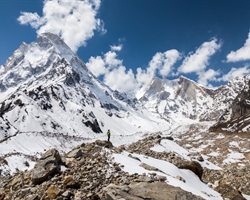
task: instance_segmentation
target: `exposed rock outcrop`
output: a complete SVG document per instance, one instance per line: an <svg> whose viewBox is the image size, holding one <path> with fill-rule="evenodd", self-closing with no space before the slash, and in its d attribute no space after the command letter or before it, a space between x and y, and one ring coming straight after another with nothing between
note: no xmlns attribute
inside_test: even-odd
<svg viewBox="0 0 250 200"><path fill-rule="evenodd" d="M202 200L203 198L196 196L189 192L184 191L178 187L171 186L164 182L160 182L148 183L142 182L144 183L139 183L134 185L124 186L119 186L112 184L104 188L105 193L106 197L103 199L108 200L124 200L122 199L131 200L144 200L148 199L157 200L174 200L172 199L179 200L189 199L196 200Z"/></svg>

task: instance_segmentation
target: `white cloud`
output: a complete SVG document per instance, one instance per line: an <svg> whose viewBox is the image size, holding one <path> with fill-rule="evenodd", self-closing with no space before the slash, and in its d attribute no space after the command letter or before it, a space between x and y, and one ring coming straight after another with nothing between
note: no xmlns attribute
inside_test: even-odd
<svg viewBox="0 0 250 200"><path fill-rule="evenodd" d="M216 80L216 76L220 75L220 72L218 71L212 70L214 69L210 69L206 71L204 71L198 74L198 80L197 82L203 86L210 86L210 87L212 86L208 84L208 81L212 81Z"/></svg>
<svg viewBox="0 0 250 200"><path fill-rule="evenodd" d="M19 20L20 24L25 25L30 24L32 28L38 29L36 28L38 28L44 23L40 16L36 13L21 12L21 16L18 18L18 22Z"/></svg>
<svg viewBox="0 0 250 200"><path fill-rule="evenodd" d="M102 75L103 75L103 82L107 85L114 90L118 90L120 92L132 92L136 89L137 85L133 71L131 69L127 70L126 69L122 64L122 60L118 59L117 56L116 52L110 51L106 52L103 56L91 57L87 63L86 64L86 65L90 71L98 77Z"/></svg>
<svg viewBox="0 0 250 200"><path fill-rule="evenodd" d="M97 77L101 75L105 74L106 70L105 63L104 61L100 56L94 57L91 56L88 63L86 63L86 65L91 72Z"/></svg>
<svg viewBox="0 0 250 200"><path fill-rule="evenodd" d="M227 56L227 62L233 62L249 60L250 58L250 31L248 34L248 37L243 47L242 47L236 51L231 51Z"/></svg>
<svg viewBox="0 0 250 200"><path fill-rule="evenodd" d="M37 33L40 34L44 32L51 32L56 34L62 37L66 43L70 46L73 51L77 51L78 48L83 45L86 45L86 41L92 37L93 37L95 29L102 32L100 33L105 33L104 24L102 20L95 18L101 3L101 0L44 0L43 15L41 18L37 13L22 12L18 20L20 24L25 25L30 24L32 28L37 29Z"/></svg>
<svg viewBox="0 0 250 200"><path fill-rule="evenodd" d="M205 42L197 49L195 53L191 54L187 57L184 60L182 64L178 70L178 72L183 73L187 73L196 72L196 73L204 71L205 69L209 64L209 60L212 55L218 50L220 49L221 45L220 43L217 43L217 39L214 38L214 39L209 42Z"/></svg>
<svg viewBox="0 0 250 200"><path fill-rule="evenodd" d="M136 79L139 85L142 85L147 83L148 82L159 72L160 75L165 77L169 75L172 71L172 68L176 61L181 58L181 56L179 52L177 50L173 49L171 50L169 50L163 53L161 52L157 52L153 57L149 63L149 65L147 69L145 70L140 69L142 68L137 68L137 70Z"/></svg>
<svg viewBox="0 0 250 200"><path fill-rule="evenodd" d="M181 56L179 52L177 50L173 49L165 52L164 51L163 58L163 63L162 61L163 64L160 70L159 69L159 73L163 76L168 76L172 70L173 65L175 64L177 60L181 58Z"/></svg>
<svg viewBox="0 0 250 200"><path fill-rule="evenodd" d="M104 79L104 83L109 86L114 90L118 90L120 92L135 92L132 90L136 90L137 84L135 80L134 74L130 68L127 72L126 69L124 66L119 66L119 67L112 70L105 74Z"/></svg>
<svg viewBox="0 0 250 200"><path fill-rule="evenodd" d="M150 70L142 70L141 68L137 68L136 80L138 84L139 87L144 86L142 85L146 84L151 81L154 75L154 73L152 74L148 72Z"/></svg>
<svg viewBox="0 0 250 200"><path fill-rule="evenodd" d="M137 68L137 72L135 75L131 69L127 70L123 65L123 61L117 58L117 48L112 48L114 46L111 46L111 51L109 51L102 56L92 57L89 60L86 65L90 71L98 77L103 75L103 79L104 83L114 90L117 90L121 92L134 92L142 86L153 78L158 71L161 75L166 76L171 72L172 67L176 61L180 58L180 53L176 50L170 50L163 53L159 52L154 55L149 63L147 68L143 71L141 68Z"/></svg>
<svg viewBox="0 0 250 200"><path fill-rule="evenodd" d="M164 59L163 56L164 55L160 52L157 52L153 57L151 61L149 63L149 67L147 69L147 74L154 76L153 75L155 74L156 70L156 69L160 69L162 67L162 63Z"/></svg>
<svg viewBox="0 0 250 200"><path fill-rule="evenodd" d="M117 66L122 65L122 60L118 59L117 58L117 54L115 52L111 51L110 51L106 53L104 59L105 59L105 63L109 66L108 67L112 68Z"/></svg>
<svg viewBox="0 0 250 200"><path fill-rule="evenodd" d="M250 74L250 70L249 66L243 66L245 67L237 68L232 68L228 73L224 75L220 78L216 79L218 81L223 81L227 82L237 77L242 76L249 74Z"/></svg>
<svg viewBox="0 0 250 200"><path fill-rule="evenodd" d="M180 54L177 50L173 49L171 50L169 50L163 53L162 52L158 52L154 55L149 63L147 68L144 70L140 68L137 68L137 71L136 78L139 84L143 84L146 83L152 79L157 73L158 71L161 76L168 76L170 73L175 62L180 58Z"/></svg>
<svg viewBox="0 0 250 200"><path fill-rule="evenodd" d="M110 46L112 52L113 51L121 51L123 46L122 44L116 46L114 45L115 46Z"/></svg>

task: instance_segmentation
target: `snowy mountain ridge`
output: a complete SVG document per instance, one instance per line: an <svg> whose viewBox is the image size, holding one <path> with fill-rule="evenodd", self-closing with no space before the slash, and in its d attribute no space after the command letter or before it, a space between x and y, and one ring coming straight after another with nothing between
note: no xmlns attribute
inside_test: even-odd
<svg viewBox="0 0 250 200"><path fill-rule="evenodd" d="M161 79L155 76L149 85L141 89L139 99L130 99L124 94L112 90L97 79L87 68L81 59L56 35L49 33L44 33L36 41L29 44L22 43L19 47L0 69L0 90L1 94L0 119L1 126L0 139L4 139L9 137L18 133L31 132L38 132L63 133L66 135L72 135L86 137L94 132L98 133L105 132L109 127L113 129L114 134L128 135L145 131L158 131L167 130L177 124L190 124L205 121L215 123L230 105L246 84L250 77L241 77L231 81L226 85L214 90L202 87L190 80L182 76L175 80Z"/></svg>
<svg viewBox="0 0 250 200"><path fill-rule="evenodd" d="M225 112L226 108L229 108L232 103L236 97L243 89L247 85L250 76L243 77L239 77L227 83L227 85L214 89L205 88L190 80L182 76L177 79L172 81L155 77L147 88L148 89L143 88L144 92L139 94L141 94L140 100L145 107L153 112L157 113L163 118L172 123L175 123L179 121L188 119L198 121L217 121L221 115ZM178 118L178 121L174 120Z"/></svg>
<svg viewBox="0 0 250 200"><path fill-rule="evenodd" d="M184 151L186 155L183 159L193 160L192 154L198 151L204 155L205 160L203 167L218 169L210 160L221 167L231 162L238 162L242 165L246 164L247 160L250 155L248 149L249 142L243 138L242 140L233 137L226 141L220 132L229 131L250 133L249 125L250 113L249 101L250 97L249 86L250 75L243 77L239 77L216 89L205 88L182 76L175 80L162 79L155 77L151 80L150 84L143 87L138 93L137 98L130 98L125 94L114 91L97 79L87 68L82 60L56 35L49 33L44 33L36 41L29 44L22 43L19 47L0 69L0 171L4 174L15 173L17 165L19 170L32 169L35 164L35 160L46 150L55 148L64 153L81 144L93 142L97 139L106 140L106 130L111 129L111 140L114 146L129 145L134 143L151 134L157 133L174 137L175 142L157 143L157 138L155 139L156 147L146 146L141 149L151 149L143 155L155 151L170 151L168 147L173 146L172 153L179 154ZM235 147L239 148L240 153L234 154ZM183 145L187 150L181 148L176 143ZM29 166L24 165L24 161L29 161ZM143 143L147 142L152 137L148 137ZM218 154L223 156L216 160ZM144 160L143 156L135 155ZM136 147L133 151L140 151ZM220 148L222 141L224 146ZM185 184L184 188L189 188Z"/></svg>
<svg viewBox="0 0 250 200"><path fill-rule="evenodd" d="M23 43L13 54L0 69L0 88L1 94L0 117L0 140L7 139L7 143L11 143L17 138L32 133L42 134L44 131L53 135L60 133L65 138L70 136L82 139L96 137L95 133L105 133L108 128L112 128L114 134L133 134L139 131L146 131L161 130L164 126L163 121L157 118L152 114L146 110L140 110L135 106L136 100L127 98L124 94L112 90L101 82L88 70L83 62L68 47L59 37L49 33L45 33L40 36L37 41L27 45ZM0 153L7 152L8 147L1 146L4 150ZM150 121L150 126L144 127L142 126ZM65 142L59 141L59 144L65 147ZM36 138L33 138L28 142L32 144ZM49 146L54 146L50 144L45 144ZM15 135L18 137L10 137Z"/></svg>

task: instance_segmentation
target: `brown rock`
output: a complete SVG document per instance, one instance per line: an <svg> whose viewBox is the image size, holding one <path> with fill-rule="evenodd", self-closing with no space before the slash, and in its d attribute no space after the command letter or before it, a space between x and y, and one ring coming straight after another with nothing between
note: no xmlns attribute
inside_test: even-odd
<svg viewBox="0 0 250 200"><path fill-rule="evenodd" d="M238 190L234 189L232 186L226 184L220 185L213 189L218 192L222 195L223 198L227 198L231 200L246 200L241 194Z"/></svg>
<svg viewBox="0 0 250 200"><path fill-rule="evenodd" d="M189 192L185 191L178 187L171 186L164 182L160 182L148 183L142 182L144 183L140 183L128 186L119 186L111 184L104 188L105 196L106 196L105 200L115 200L119 199L134 200L153 199L162 200L181 200L183 199L202 200L203 198L196 196Z"/></svg>
<svg viewBox="0 0 250 200"><path fill-rule="evenodd" d="M65 177L63 184L64 188L68 188L79 189L80 188L80 184L74 180L72 176L69 176Z"/></svg>
<svg viewBox="0 0 250 200"><path fill-rule="evenodd" d="M51 185L46 192L48 195L50 199L55 199L61 192L61 190L57 187L55 185Z"/></svg>
<svg viewBox="0 0 250 200"><path fill-rule="evenodd" d="M137 157L133 156L130 154L129 153L128 157L132 158L141 162L141 160Z"/></svg>
<svg viewBox="0 0 250 200"><path fill-rule="evenodd" d="M11 183L13 191L14 190L20 189L23 185L23 177L21 176L17 176L19 177L14 178Z"/></svg>
<svg viewBox="0 0 250 200"><path fill-rule="evenodd" d="M152 171L160 171L161 172L161 170L159 170L159 169L144 163L142 163L139 165L147 170Z"/></svg>
<svg viewBox="0 0 250 200"><path fill-rule="evenodd" d="M28 197L24 200L39 200L39 196L35 194L36 195L32 195L26 196Z"/></svg>
<svg viewBox="0 0 250 200"><path fill-rule="evenodd" d="M201 180L203 173L203 169L199 162L193 161L185 161L183 162L182 162L178 164L177 165L178 168L183 169L188 169L190 170L197 175L200 179Z"/></svg>
<svg viewBox="0 0 250 200"><path fill-rule="evenodd" d="M111 142L103 140L96 140L95 143L96 145L107 148L112 148L113 146L113 144Z"/></svg>
<svg viewBox="0 0 250 200"><path fill-rule="evenodd" d="M78 158L82 156L83 155L83 151L82 153L81 149L75 149L71 151L67 154L68 159L69 158Z"/></svg>
<svg viewBox="0 0 250 200"><path fill-rule="evenodd" d="M4 200L4 199L6 195L5 193L1 193L0 196L0 200Z"/></svg>
<svg viewBox="0 0 250 200"><path fill-rule="evenodd" d="M56 149L53 149L49 150L45 153L44 153L40 159L36 164L33 170L33 172L31 176L32 183L35 184L39 184L47 180L49 176L54 176L55 174L60 172L59 163L61 160L61 158L59 153Z"/></svg>

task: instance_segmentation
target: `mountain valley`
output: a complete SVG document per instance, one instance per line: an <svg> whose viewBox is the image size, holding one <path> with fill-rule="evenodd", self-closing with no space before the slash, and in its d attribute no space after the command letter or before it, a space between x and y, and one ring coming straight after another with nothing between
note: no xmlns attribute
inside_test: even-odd
<svg viewBox="0 0 250 200"><path fill-rule="evenodd" d="M169 80L155 77L137 93L136 97L113 90L104 84L91 73L81 59L57 36L51 33L44 33L36 41L29 44L23 43L0 68L0 200L7 199L25 199L29 200L44 199L108 199L166 199L166 195L163 191L163 196L146 196L157 188L166 187L173 192L169 199L250 199L249 171L250 167L250 129L249 125L250 115L250 89L249 85L250 75L233 79L225 85L215 88L206 88L182 76L175 80ZM37 182L33 177L37 169L41 171L47 168L39 165L50 156L53 170L46 171L47 175ZM181 168L181 164L189 161L198 163L202 168L202 175L200 179L187 168ZM111 143L107 142L106 131L111 129ZM138 194L142 187L147 193Z"/></svg>

